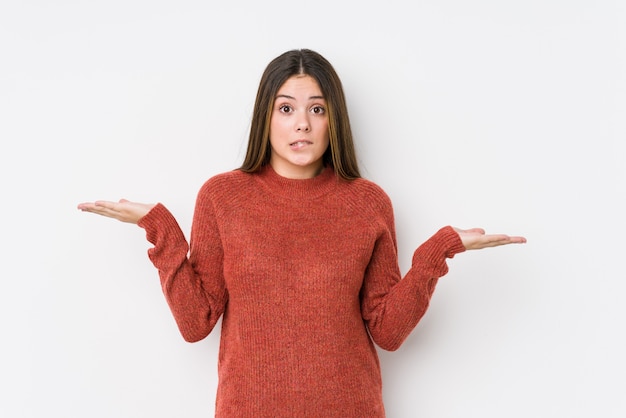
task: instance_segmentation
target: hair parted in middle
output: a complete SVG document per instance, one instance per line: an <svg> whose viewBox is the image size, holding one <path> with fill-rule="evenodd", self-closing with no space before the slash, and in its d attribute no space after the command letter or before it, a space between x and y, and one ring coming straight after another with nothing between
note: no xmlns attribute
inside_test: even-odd
<svg viewBox="0 0 626 418"><path fill-rule="evenodd" d="M359 171L345 97L342 84L336 72L328 60L318 53L308 49L299 49L285 52L271 61L266 68L262 76L257 93L252 118L246 156L240 170L251 173L258 171L270 162L271 148L269 139L270 131L270 121L277 92L290 77L300 75L307 75L316 80L327 103L329 134L329 146L323 156L324 164L332 167L337 175L343 179L350 180L362 177Z"/></svg>

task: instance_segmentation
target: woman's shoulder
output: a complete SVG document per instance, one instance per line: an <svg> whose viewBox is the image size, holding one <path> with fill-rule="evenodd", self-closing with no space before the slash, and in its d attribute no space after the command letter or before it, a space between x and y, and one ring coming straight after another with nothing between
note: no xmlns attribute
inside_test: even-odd
<svg viewBox="0 0 626 418"><path fill-rule="evenodd" d="M365 178L358 178L349 182L349 188L355 193L362 195L366 197L386 200L390 200L387 194L382 187L373 181Z"/></svg>
<svg viewBox="0 0 626 418"><path fill-rule="evenodd" d="M246 184L250 182L252 175L239 169L235 169L230 171L224 172L214 175L204 182L199 192L199 196L231 194L235 191L245 187Z"/></svg>
<svg viewBox="0 0 626 418"><path fill-rule="evenodd" d="M214 175L208 179L205 183L209 183L210 185L227 183L227 184L240 182L242 181L246 181L251 178L251 174L245 172L240 169L235 169L228 171L224 172Z"/></svg>
<svg viewBox="0 0 626 418"><path fill-rule="evenodd" d="M381 186L371 180L364 178L358 178L345 183L345 194L348 199L352 200L362 208L369 207L376 212L391 210L392 204L388 195Z"/></svg>

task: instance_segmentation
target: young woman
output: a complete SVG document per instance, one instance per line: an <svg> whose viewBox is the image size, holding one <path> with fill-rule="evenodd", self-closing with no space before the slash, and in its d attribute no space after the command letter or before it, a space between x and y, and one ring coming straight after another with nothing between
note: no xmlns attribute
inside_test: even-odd
<svg viewBox="0 0 626 418"><path fill-rule="evenodd" d="M412 267L403 279L399 271L392 204L386 194L375 184L360 177L342 85L330 62L312 50L290 50L271 61L263 75L256 98L246 158L241 168L212 177L202 186L197 198L189 245L172 214L161 204L144 204L127 201L82 203L77 208L141 226L154 246L148 254L159 272L163 291L183 337L191 342L205 338L223 314L219 362L219 382L216 403L216 417L384 417L379 363L374 344L386 350L396 350L417 324L427 308L438 278L447 273L446 259L466 250L525 242L525 238L502 235L486 235L482 229L442 228L414 252Z"/></svg>

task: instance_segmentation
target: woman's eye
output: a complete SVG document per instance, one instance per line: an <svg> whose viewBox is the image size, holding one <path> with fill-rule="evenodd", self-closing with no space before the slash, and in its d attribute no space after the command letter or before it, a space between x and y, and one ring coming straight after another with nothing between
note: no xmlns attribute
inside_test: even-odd
<svg viewBox="0 0 626 418"><path fill-rule="evenodd" d="M321 106L316 106L311 109L312 113L321 115L325 113L325 108Z"/></svg>
<svg viewBox="0 0 626 418"><path fill-rule="evenodd" d="M288 105L281 105L279 108L280 111L284 113L288 113L292 111L292 108Z"/></svg>

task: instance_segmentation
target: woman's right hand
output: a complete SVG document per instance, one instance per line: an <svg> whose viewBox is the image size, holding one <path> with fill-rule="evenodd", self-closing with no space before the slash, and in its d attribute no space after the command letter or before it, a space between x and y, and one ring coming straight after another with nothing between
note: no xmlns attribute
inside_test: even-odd
<svg viewBox="0 0 626 418"><path fill-rule="evenodd" d="M149 212L156 204L149 204L132 202L122 198L119 202L103 201L87 202L78 204L78 209L84 212L89 212L116 219L122 222L137 224L139 220Z"/></svg>

